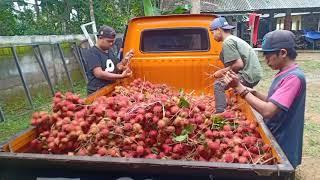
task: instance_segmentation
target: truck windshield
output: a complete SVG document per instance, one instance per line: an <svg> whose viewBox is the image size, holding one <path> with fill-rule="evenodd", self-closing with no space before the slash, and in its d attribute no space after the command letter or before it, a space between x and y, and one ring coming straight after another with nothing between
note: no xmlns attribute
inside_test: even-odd
<svg viewBox="0 0 320 180"><path fill-rule="evenodd" d="M183 51L209 51L209 41L208 30L204 28L184 28L182 29L158 29L146 30L142 32L141 45L141 51L146 52L172 52L172 51L176 52Z"/></svg>

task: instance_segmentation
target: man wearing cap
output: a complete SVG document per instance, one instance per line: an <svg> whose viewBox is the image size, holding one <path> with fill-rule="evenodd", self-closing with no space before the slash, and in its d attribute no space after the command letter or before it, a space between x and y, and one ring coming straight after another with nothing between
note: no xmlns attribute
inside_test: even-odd
<svg viewBox="0 0 320 180"><path fill-rule="evenodd" d="M304 74L295 62L295 59L297 55L295 48L294 34L292 32L285 30L277 30L267 33L264 37L262 45L262 50L265 57L265 61L270 68L274 70L279 70L275 75L267 96L256 91L241 84L238 77L231 71L227 72L224 81L232 87L256 110L264 117L264 121L288 158L288 159L295 169L301 163L303 135L306 90L306 82Z"/></svg>
<svg viewBox="0 0 320 180"><path fill-rule="evenodd" d="M234 29L235 27L228 24L228 23L224 17L218 17L212 21L210 26L210 30L213 34L215 40L219 42L223 42L222 50L220 54L220 58L224 64L225 68L217 71L213 74L215 78L222 78L225 73L230 69L238 74L241 83L246 86L253 87L257 85L260 80L262 76L262 68L259 61L257 56L253 49L248 43L241 39L231 34L231 29ZM225 111L227 104L226 105L225 89L229 89L221 79L215 81L214 86L214 90L216 113L221 113Z"/></svg>
<svg viewBox="0 0 320 180"><path fill-rule="evenodd" d="M114 29L108 26L103 25L98 31L96 45L90 49L89 49L86 55L87 71L88 81L87 88L88 94L90 94L105 86L114 82L115 80L125 78L131 76L132 72L128 67L127 64L133 55L133 51L132 50L127 53L122 61L119 61L116 56L112 51L112 47L115 41L116 33Z"/></svg>

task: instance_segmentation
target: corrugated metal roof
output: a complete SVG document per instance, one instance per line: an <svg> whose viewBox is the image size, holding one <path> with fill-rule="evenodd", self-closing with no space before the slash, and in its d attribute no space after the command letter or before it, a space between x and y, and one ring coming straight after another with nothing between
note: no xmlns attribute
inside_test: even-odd
<svg viewBox="0 0 320 180"><path fill-rule="evenodd" d="M215 0L214 3L218 5L216 6L208 7L205 9L200 9L204 12L227 12L246 11L264 10L273 9L285 9L306 8L319 8L320 10L320 0Z"/></svg>
<svg viewBox="0 0 320 180"><path fill-rule="evenodd" d="M273 9L292 8L308 8L319 7L320 9L320 1L318 0L258 0L260 1L254 0L248 0L248 2L252 5L254 9Z"/></svg>
<svg viewBox="0 0 320 180"><path fill-rule="evenodd" d="M233 12L234 11L244 11L248 9L251 9L251 7L247 0L224 0L226 1L221 0L217 0L213 2L218 6L216 6L212 9L209 8L211 7L207 7L206 10L208 10L208 12L219 11L229 11L231 8ZM205 12L204 9L200 9Z"/></svg>
<svg viewBox="0 0 320 180"><path fill-rule="evenodd" d="M201 0L201 12L232 12L264 10L275 9L287 9L308 8L319 8L320 12L320 0ZM184 4L189 4L191 0L185 0L184 2L172 0L164 0L162 5L162 9L166 10L175 8L173 6Z"/></svg>

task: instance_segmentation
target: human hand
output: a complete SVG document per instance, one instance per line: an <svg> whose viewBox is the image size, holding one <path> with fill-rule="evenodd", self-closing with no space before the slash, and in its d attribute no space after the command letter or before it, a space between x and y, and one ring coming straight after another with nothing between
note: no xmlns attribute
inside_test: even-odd
<svg viewBox="0 0 320 180"><path fill-rule="evenodd" d="M220 78L224 77L224 76L226 73L227 72L230 70L230 67L228 67L226 68L220 69L216 71L215 72L213 75L214 78Z"/></svg>
<svg viewBox="0 0 320 180"><path fill-rule="evenodd" d="M224 83L230 87L234 88L238 86L240 86L240 80L237 74L231 70L226 72L224 77L223 79Z"/></svg>
<svg viewBox="0 0 320 180"><path fill-rule="evenodd" d="M130 68L126 68L122 73L123 74L121 74L123 78L124 78L128 77L132 75L132 70Z"/></svg>
<svg viewBox="0 0 320 180"><path fill-rule="evenodd" d="M134 53L133 49L130 50L130 51L126 53L123 60L123 63L126 67L128 65L131 58L133 57Z"/></svg>

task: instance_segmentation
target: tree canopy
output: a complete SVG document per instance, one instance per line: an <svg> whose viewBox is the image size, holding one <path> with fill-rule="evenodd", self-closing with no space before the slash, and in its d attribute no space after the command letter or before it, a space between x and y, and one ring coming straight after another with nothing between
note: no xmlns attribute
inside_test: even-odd
<svg viewBox="0 0 320 180"><path fill-rule="evenodd" d="M90 22L90 0L11 0L0 0L0 35L4 36L19 35L49 35L58 34L56 35L82 33L79 25ZM92 0L95 18L97 26L104 24L112 26L119 32L123 31L128 20L133 17L143 15L143 4L141 0Z"/></svg>

